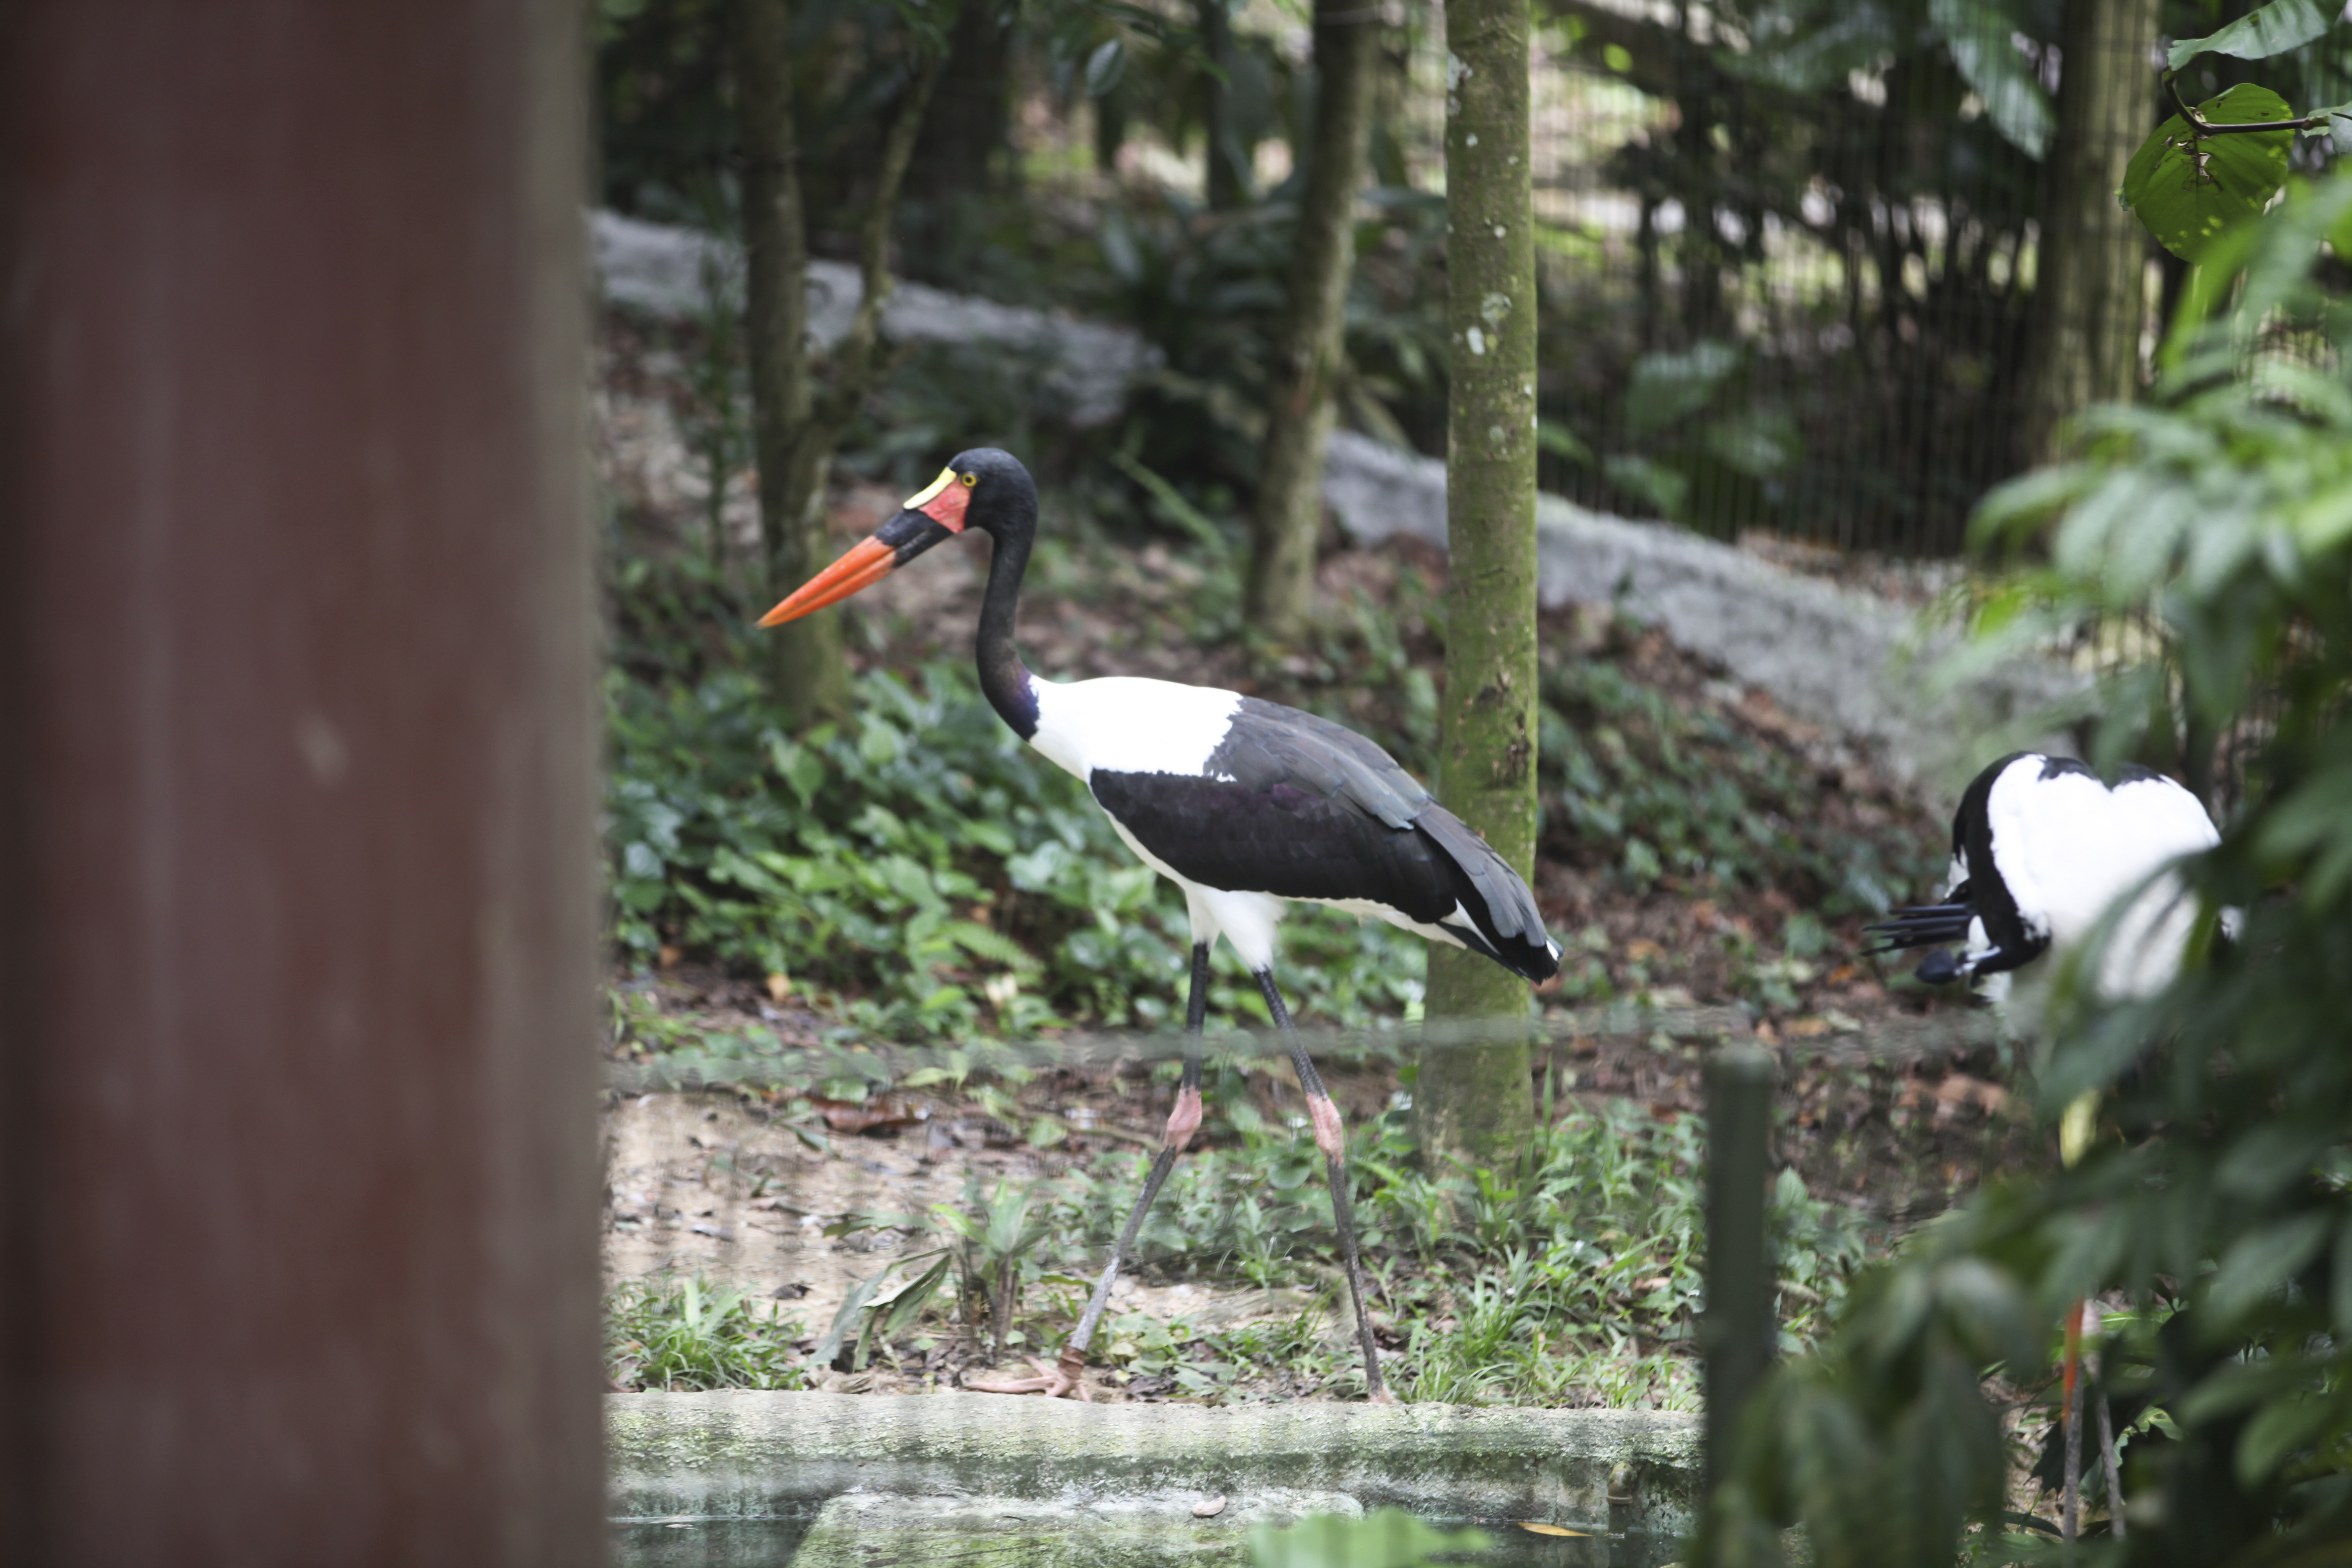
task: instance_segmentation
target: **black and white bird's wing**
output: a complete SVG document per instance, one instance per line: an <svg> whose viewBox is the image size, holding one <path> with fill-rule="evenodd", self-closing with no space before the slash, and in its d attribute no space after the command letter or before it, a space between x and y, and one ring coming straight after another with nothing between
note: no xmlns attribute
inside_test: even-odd
<svg viewBox="0 0 2352 1568"><path fill-rule="evenodd" d="M1096 798L1142 850L1181 878L1207 888L1324 902L1457 942L1532 979L1555 973L1558 958L1530 890L1502 859L1375 744L1342 726L1277 704L1244 698L1236 700L1222 733L1190 770L1120 768L1097 760L1086 775Z"/></svg>

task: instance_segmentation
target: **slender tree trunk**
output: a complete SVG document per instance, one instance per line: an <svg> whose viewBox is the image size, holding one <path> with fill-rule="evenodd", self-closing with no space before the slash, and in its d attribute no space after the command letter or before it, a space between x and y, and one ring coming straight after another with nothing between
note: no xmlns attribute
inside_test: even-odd
<svg viewBox="0 0 2352 1568"><path fill-rule="evenodd" d="M1445 9L1450 77L1446 135L1451 360L1449 407L1447 646L1438 795L1524 876L1531 869L1535 822L1536 650L1536 310L1529 159L1529 0L1452 0ZM1525 1038L1425 1051L1414 1091L1426 1153L1489 1160L1523 1140L1533 1120L1528 1046ZM1528 1005L1527 983L1487 960L1453 948L1432 948L1427 1011L1432 1019L1525 1019Z"/></svg>
<svg viewBox="0 0 2352 1568"><path fill-rule="evenodd" d="M1254 621L1276 638L1296 635L1309 609L1325 452L1333 420L1332 390L1344 353L1345 302L1353 263L1354 206L1362 174L1377 42L1378 10L1357 0L1316 0L1315 49L1318 86L1313 140L1293 249L1284 336L1279 348L1255 507L1248 611Z"/></svg>
<svg viewBox="0 0 2352 1568"><path fill-rule="evenodd" d="M743 224L747 262L746 339L767 588L772 598L781 598L822 566L824 545L821 505L830 453L811 438L814 393L807 317L807 244L789 78L789 0L737 0L736 117L742 158ZM798 724L846 713L851 702L839 612L820 612L764 634L769 638L772 696Z"/></svg>
<svg viewBox="0 0 2352 1568"><path fill-rule="evenodd" d="M893 284L887 265L890 221L943 60L929 58L910 83L887 132L872 196L857 225L862 294L850 327L832 356L833 386L820 396L815 386L807 336L807 242L788 72L789 0L736 0L738 132L742 152L747 281L746 345L753 402L753 444L759 472L763 547L772 595L782 598L824 563L822 505L832 458L857 408L885 368L879 326ZM822 611L771 631L771 694L797 724L845 716L851 704L839 612Z"/></svg>
<svg viewBox="0 0 2352 1568"><path fill-rule="evenodd" d="M1195 21L1211 70L1206 75L1203 116L1204 126L1205 201L1210 209L1223 211L1239 208L1247 197L1246 174L1232 125L1232 97L1229 78L1234 56L1228 0L1194 0Z"/></svg>
<svg viewBox="0 0 2352 1568"><path fill-rule="evenodd" d="M2138 389L2140 341L2147 306L2143 279L2148 247L2140 223L2114 198L2132 153L2155 123L2157 76L2149 56L2158 27L2158 0L2068 0L2064 17L2057 128L2045 164L2034 301L2035 329L2027 369L2021 437L2024 461L2039 465L2062 456L2063 422L2089 403L2130 400Z"/></svg>

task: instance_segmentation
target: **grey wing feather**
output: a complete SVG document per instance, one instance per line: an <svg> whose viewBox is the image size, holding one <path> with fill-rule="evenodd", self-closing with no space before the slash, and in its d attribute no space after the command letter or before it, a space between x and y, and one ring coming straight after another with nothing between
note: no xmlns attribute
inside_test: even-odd
<svg viewBox="0 0 2352 1568"><path fill-rule="evenodd" d="M1330 721L1255 699L1245 699L1224 743L1210 759L1211 773L1230 773L1239 781L1261 789L1277 782L1349 804L1399 831L1417 825L1453 858L1481 897L1496 931L1506 940L1518 939L1539 950L1549 947L1542 919L1530 889L1486 841L1442 806L1383 750L1366 738Z"/></svg>
<svg viewBox="0 0 2352 1568"><path fill-rule="evenodd" d="M1541 915L1530 890L1486 840L1475 834L1450 812L1433 805L1419 817L1418 826L1450 853L1482 895L1496 932L1507 940L1517 938L1540 949L1549 945Z"/></svg>
<svg viewBox="0 0 2352 1568"><path fill-rule="evenodd" d="M1343 799L1396 830L1411 826L1430 803L1428 793L1375 743L1337 723L1256 699L1245 698L1227 737L1209 759L1208 772L1229 774L1253 788L1265 788L1281 782L1328 799Z"/></svg>

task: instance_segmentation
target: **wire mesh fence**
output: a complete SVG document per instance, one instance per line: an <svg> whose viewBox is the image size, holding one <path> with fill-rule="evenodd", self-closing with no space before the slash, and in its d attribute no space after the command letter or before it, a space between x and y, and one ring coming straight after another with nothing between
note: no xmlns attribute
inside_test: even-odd
<svg viewBox="0 0 2352 1568"><path fill-rule="evenodd" d="M2127 395L2143 374L2169 275L2129 212L2082 195L2103 181L2110 192L2158 112L2152 6L2073 6L2068 12L2149 11L2062 42L2057 6L2018 18L1995 5L1862 6L1639 5L1567 0L1538 28L1533 169L1541 226L1543 488L1605 510L1670 518L1721 538L1758 530L1852 550L1933 556L1959 551L1969 510L1990 485L2029 465L2059 413L2095 397ZM1445 68L1442 16L1432 14L1413 52L1415 94L1430 117L1441 113ZM2060 113L2066 43L2075 53L2074 103Z"/></svg>

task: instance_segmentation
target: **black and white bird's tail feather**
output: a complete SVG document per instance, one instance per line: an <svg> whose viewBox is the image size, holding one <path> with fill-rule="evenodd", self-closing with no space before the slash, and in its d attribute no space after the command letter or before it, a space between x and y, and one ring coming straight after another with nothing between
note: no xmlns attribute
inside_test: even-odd
<svg viewBox="0 0 2352 1568"><path fill-rule="evenodd" d="M1975 913L1968 883L1962 882L1940 903L1895 909L1886 920L1866 926L1866 933L1877 939L1876 944L1864 949L1864 956L1876 956L1921 948L1930 948L1915 971L1917 978L1928 984L1944 984L1966 977L1972 971L1969 961L1948 949L1967 944Z"/></svg>
<svg viewBox="0 0 2352 1568"><path fill-rule="evenodd" d="M1451 918L1436 923L1470 947L1528 980L1540 983L1558 973L1559 951L1545 931L1542 916L1530 889L1484 839L1445 808L1431 803L1413 818L1413 825L1444 852L1455 870L1458 907L1471 918L1469 928Z"/></svg>
<svg viewBox="0 0 2352 1568"><path fill-rule="evenodd" d="M1877 939L1877 944L1863 950L1867 957L1907 950L1966 942L1975 914L1964 883L1947 900L1933 904L1895 909L1886 919L1865 927L1867 934Z"/></svg>

